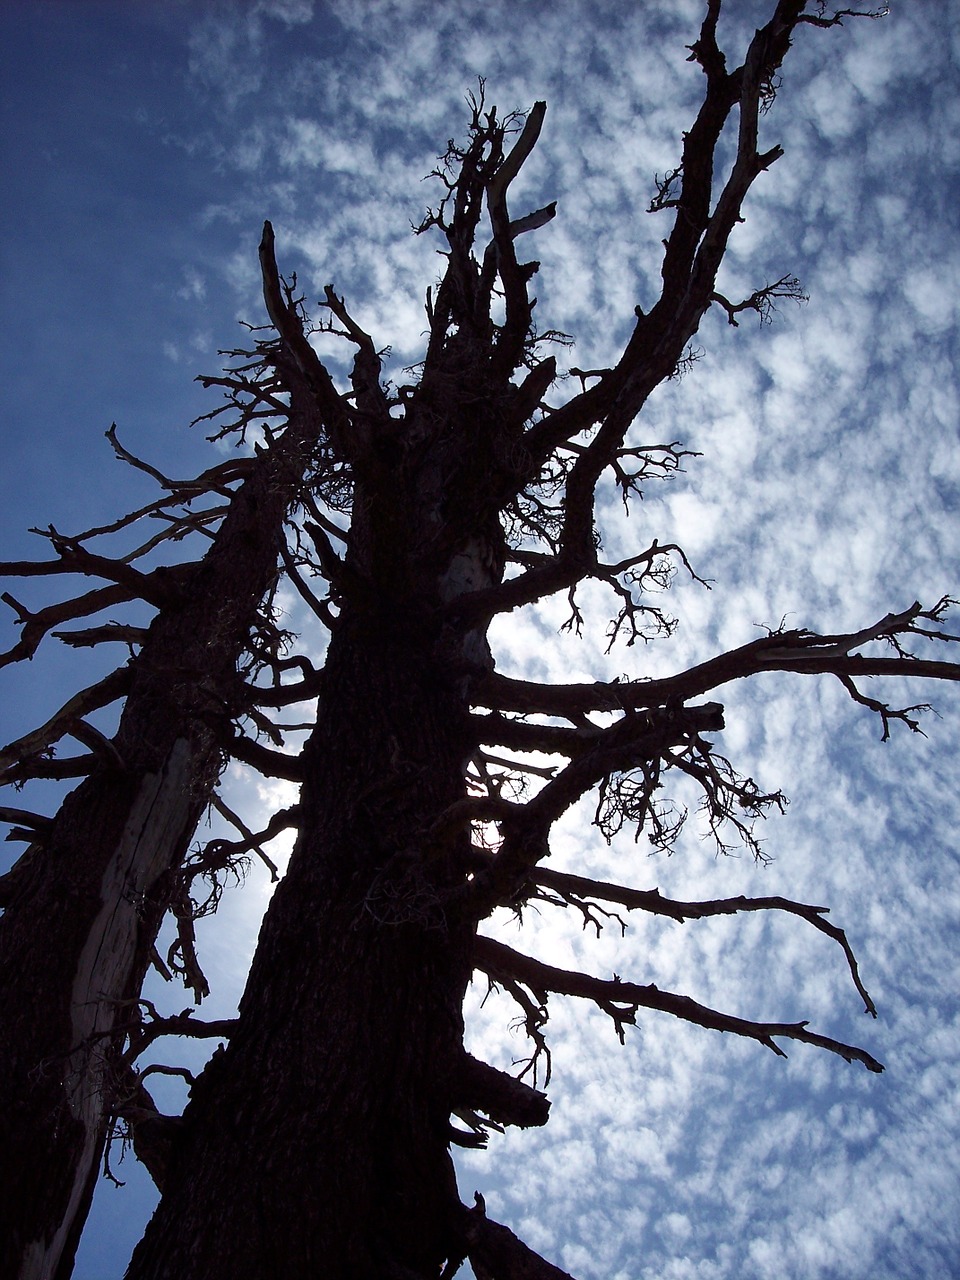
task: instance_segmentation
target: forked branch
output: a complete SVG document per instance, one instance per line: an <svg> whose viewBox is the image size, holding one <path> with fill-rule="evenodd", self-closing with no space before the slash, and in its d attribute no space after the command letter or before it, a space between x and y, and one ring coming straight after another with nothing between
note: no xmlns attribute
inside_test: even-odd
<svg viewBox="0 0 960 1280"><path fill-rule="evenodd" d="M127 666L113 672L102 680L74 695L43 725L23 735L0 750L0 772L11 765L48 750L64 736L74 733L80 719L91 712L109 705L127 694L132 680L132 672Z"/></svg>
<svg viewBox="0 0 960 1280"><path fill-rule="evenodd" d="M890 613L871 626L855 632L822 635L808 630L775 631L672 676L651 680L628 680L588 684L550 685L512 679L493 672L484 677L477 699L490 710L566 717L606 711L646 709L705 695L729 683L767 670L842 676L902 676L951 681L960 681L960 663L923 659L906 650L903 642L913 636L948 644L956 643L960 637L944 630L942 624L953 599L945 597L928 610L918 602L899 613ZM894 648L897 657L865 656L854 651L871 642L883 642Z"/></svg>
<svg viewBox="0 0 960 1280"><path fill-rule="evenodd" d="M797 916L836 942L843 950L852 979L868 1013L876 1019L877 1010L860 977L856 958L844 930L824 918L830 908L804 904L778 896L754 897L738 896L731 898L695 902L679 901L663 897L658 890L640 890L561 872L545 867L538 867L531 877L534 883L554 891L573 905L595 898L669 918L679 923L691 920L756 911L776 911Z"/></svg>

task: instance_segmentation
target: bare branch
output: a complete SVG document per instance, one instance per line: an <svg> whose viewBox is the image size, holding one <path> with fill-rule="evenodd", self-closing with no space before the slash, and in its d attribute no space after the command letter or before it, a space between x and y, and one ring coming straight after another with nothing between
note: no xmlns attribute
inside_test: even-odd
<svg viewBox="0 0 960 1280"><path fill-rule="evenodd" d="M125 587L131 599L140 599L159 608L176 601L178 590L172 570L166 567L146 573L132 567L127 561L148 550L151 544L130 556L116 559L90 552L78 542L63 535L50 526L46 533L58 554L63 572L98 577Z"/></svg>
<svg viewBox="0 0 960 1280"><path fill-rule="evenodd" d="M776 302L784 299L793 301L799 304L809 301L809 297L803 293L800 281L794 276L784 275L777 281L755 291L747 299L735 304L718 292L713 293L711 300L721 306L725 312L730 325L736 327L739 323L736 317L744 311L750 310L756 313L761 324L770 324L777 309Z"/></svg>
<svg viewBox="0 0 960 1280"><path fill-rule="evenodd" d="M495 206L504 199L509 185L516 177L534 148L538 139L546 113L546 102L537 100L529 112L519 137L489 183L487 190L488 203Z"/></svg>
<svg viewBox="0 0 960 1280"><path fill-rule="evenodd" d="M492 1120L500 1124L522 1127L542 1126L547 1122L550 1106L546 1095L519 1080L466 1053L458 1069L454 1088L458 1105L481 1111Z"/></svg>
<svg viewBox="0 0 960 1280"><path fill-rule="evenodd" d="M851 698L860 705L864 706L881 718L882 726L882 741L887 741L890 736L890 727L893 722L898 721L906 725L912 731L924 735L918 719L909 714L915 712L921 713L933 709L929 703L913 704L904 708L897 709L861 693L849 675L839 672L838 677Z"/></svg>
<svg viewBox="0 0 960 1280"><path fill-rule="evenodd" d="M193 991L195 1004L199 1005L210 993L209 984L201 966L196 949L195 919L204 912L197 910L186 887L182 886L170 895L169 909L176 923L176 935L167 950L166 964L173 973L179 975L185 987Z"/></svg>
<svg viewBox="0 0 960 1280"><path fill-rule="evenodd" d="M511 748L518 751L539 752L549 755L558 754L571 758L582 753L597 731L593 726L587 725L572 729L551 725L533 724L509 718L498 713L483 714L475 712L471 717L477 743Z"/></svg>
<svg viewBox="0 0 960 1280"><path fill-rule="evenodd" d="M0 785L12 784L18 786L32 779L60 780L82 778L90 774L97 763L97 756L91 753L80 756L54 759L44 752L27 757L9 766L0 773Z"/></svg>
<svg viewBox="0 0 960 1280"><path fill-rule="evenodd" d="M32 657L47 633L59 624L97 613L118 603L140 599L159 608L178 599L194 566L162 566L146 574L102 557L96 557L77 549L85 558L85 569L74 566L63 571L99 574L113 580L109 586L101 587L67 601L51 605L33 613L7 592L0 594L0 598L16 612L23 631L19 642L0 656L0 667Z"/></svg>
<svg viewBox="0 0 960 1280"><path fill-rule="evenodd" d="M332 630L335 623L335 619L327 602L318 598L306 583L297 566L292 554L286 544L281 543L281 556L288 578L298 593L313 613L328 630Z"/></svg>
<svg viewBox="0 0 960 1280"><path fill-rule="evenodd" d="M490 981L502 987L520 1008L520 1017L514 1022L515 1027L522 1027L527 1037L533 1044L533 1050L529 1058L515 1061L514 1065L522 1065L523 1069L519 1075L520 1082L526 1074L531 1073L534 1088L536 1088L541 1057L544 1065L544 1086L549 1084L552 1072L552 1055L543 1030L549 1019L547 1008L547 993L542 990L528 990L526 985L508 975L502 974L496 977L489 975Z"/></svg>
<svg viewBox="0 0 960 1280"><path fill-rule="evenodd" d="M237 1018L227 1019L204 1020L194 1016L194 1010L190 1007L175 1015L161 1016L150 1001L141 998L134 1004L148 1013L148 1021L139 1016L125 1026L129 1036L129 1046L123 1054L124 1061L131 1065L159 1038L170 1036L207 1039L211 1038L229 1040L237 1025Z"/></svg>
<svg viewBox="0 0 960 1280"><path fill-rule="evenodd" d="M304 673L304 679L286 684L277 683L271 688L250 685L246 685L247 705L264 707L277 708L315 700L323 687L323 671L314 669L307 658L300 655L275 663L274 672L293 669L295 667Z"/></svg>
<svg viewBox="0 0 960 1280"><path fill-rule="evenodd" d="M112 1144L118 1137L125 1146L128 1141L132 1144L136 1157L146 1168L158 1190L163 1191L175 1140L182 1130L184 1122L181 1117L164 1115L160 1113L140 1074L128 1066L123 1072L123 1080L113 1104L114 1119L125 1124L127 1129L117 1126L109 1134L104 1155L104 1174L117 1183L109 1164Z"/></svg>
<svg viewBox="0 0 960 1280"><path fill-rule="evenodd" d="M891 613L872 626L853 633L826 635L804 630L776 631L672 676L661 679L575 685L540 685L491 673L484 677L477 692L478 701L493 709L528 714L563 716L613 710L640 710L700 696L720 688L723 684L765 671L785 671L843 676L902 676L953 681L960 680L960 664L921 659L899 648L896 658L868 657L852 652L867 643L878 640L900 646L902 637L918 636L951 644L957 638L941 629L918 626L919 619L934 619L938 624L950 603L947 599L928 611L917 603L898 614Z"/></svg>
<svg viewBox="0 0 960 1280"><path fill-rule="evenodd" d="M754 1039L782 1058L786 1056L776 1039L791 1039L833 1052L848 1062L860 1061L870 1072L881 1073L884 1067L865 1050L807 1031L807 1022L789 1023L763 1023L746 1020L711 1009L685 996L663 991L655 986L624 982L617 978L606 980L544 964L491 939L478 936L475 941L475 964L495 982L525 982L541 990L591 1000L614 1020L622 1039L622 1025L634 1022L636 1011L641 1008L656 1009L703 1027Z"/></svg>
<svg viewBox="0 0 960 1280"><path fill-rule="evenodd" d="M218 492L228 497L230 493L230 484L243 479L249 474L253 466L253 458L233 459L205 471L199 476L189 480L171 480L155 467L137 457L120 444L117 434L117 426L114 422L105 434L118 458L151 476L163 488L178 495L178 501L188 494L192 496L208 492ZM121 527L120 523L91 531L78 540L85 540L103 533L112 532ZM212 383L214 379L200 379Z"/></svg>
<svg viewBox="0 0 960 1280"><path fill-rule="evenodd" d="M20 640L6 652L0 655L0 667L31 658L46 635L54 626L73 619L94 614L117 603L128 601L133 597L127 588L115 585L99 588L68 601L47 607L34 614L7 592L0 594L0 598L16 612L23 631Z"/></svg>
<svg viewBox="0 0 960 1280"><path fill-rule="evenodd" d="M225 737L224 746L232 758L250 766L266 777L280 778L296 782L302 782L304 777L303 764L298 757L269 749L247 737L238 728L234 727L229 737Z"/></svg>
<svg viewBox="0 0 960 1280"><path fill-rule="evenodd" d="M519 219L512 220L509 224L509 230L511 237L515 238L520 235L530 231L536 230L545 225L556 216L557 208L556 202L552 201L547 205Z"/></svg>
<svg viewBox="0 0 960 1280"><path fill-rule="evenodd" d="M380 382L382 363L370 336L352 318L346 308L344 299L338 296L329 284L324 287L325 304L344 327L344 333L358 348L351 379L359 411L377 421L382 428L389 420L389 408Z"/></svg>
<svg viewBox="0 0 960 1280"><path fill-rule="evenodd" d="M130 668L124 667L113 672L100 681L74 695L43 725L13 741L0 751L0 770L4 770L14 763L47 750L65 735L74 734L78 722L83 716L108 705L127 694L133 677Z"/></svg>
<svg viewBox="0 0 960 1280"><path fill-rule="evenodd" d="M465 1234L467 1251L476 1280L575 1280L572 1276L544 1259L527 1246L508 1228L487 1217L483 1198L477 1192L475 1208L467 1210Z"/></svg>
<svg viewBox="0 0 960 1280"><path fill-rule="evenodd" d="M843 19L849 17L863 17L876 20L888 15L890 10L888 5L883 5L877 9L869 10L841 9L836 11L830 16L826 16L826 0L818 0L816 14L801 14L797 21L823 28L843 25Z"/></svg>
<svg viewBox="0 0 960 1280"><path fill-rule="evenodd" d="M722 706L713 703L694 707L668 707L656 712L627 713L619 722L597 731L587 748L568 763L533 798L520 806L500 800L462 801L452 807L442 821L450 825L463 817L498 821L503 839L497 857L465 886L458 888L452 895L479 920L499 905L510 905L520 892L532 868L549 854L548 833L553 823L576 801L605 778L669 755L670 749L689 743L697 734L723 728Z"/></svg>
<svg viewBox="0 0 960 1280"><path fill-rule="evenodd" d="M279 874L276 865L264 851L262 845L272 840L284 830L296 828L300 814L299 806L291 806L274 814L265 828L257 833L251 832L241 819L225 802L219 794L214 792L211 802L214 808L244 836L241 842L214 841L207 845L208 855L215 846L219 858L226 852L232 857L251 851L255 852L270 872L272 882L278 882Z"/></svg>
<svg viewBox="0 0 960 1280"><path fill-rule="evenodd" d="M114 622L110 622L102 626L73 631L52 632L53 636L72 648L94 647L103 643L125 643L132 654L134 646L141 646L148 632L148 628Z"/></svg>
<svg viewBox="0 0 960 1280"><path fill-rule="evenodd" d="M733 898L692 902L665 899L658 890L638 890L557 871L551 868L539 867L530 876L534 883L555 890L567 901L578 906L583 898L598 898L623 905L629 910L638 909L683 923L687 920L758 911L778 911L799 917L838 943L843 950L852 979L868 1013L876 1019L877 1010L860 977L857 961L844 930L823 918L830 909L796 902L779 896L755 897L738 896Z"/></svg>
<svg viewBox="0 0 960 1280"><path fill-rule="evenodd" d="M325 367L307 340L301 319L294 305L284 299L274 249L275 238L271 222L265 221L260 248L260 258L265 306L271 321L291 355L301 376L313 392L331 432L335 435L346 457L352 457L362 436L354 431L350 416Z"/></svg>

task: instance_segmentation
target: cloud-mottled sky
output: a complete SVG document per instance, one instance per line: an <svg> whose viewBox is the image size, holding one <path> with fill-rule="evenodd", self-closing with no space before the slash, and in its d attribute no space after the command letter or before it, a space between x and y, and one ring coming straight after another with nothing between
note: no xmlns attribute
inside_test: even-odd
<svg viewBox="0 0 960 1280"><path fill-rule="evenodd" d="M148 490L114 460L101 434L114 419L128 445L178 475L209 465L210 447L185 424L212 405L191 379L241 336L237 320L261 321L255 250L264 217L273 219L281 262L315 298L329 280L401 371L421 354L424 291L437 274L436 245L409 232L435 194L421 179L466 119L464 96L481 75L502 111L548 100L543 137L516 190L532 209L556 198L559 217L536 235L538 323L576 336L571 362L586 369L606 364L657 287L663 219L643 213L696 108L701 73L685 57L702 13L699 0L652 4L548 3L273 0L189 4L184 0L7 0L0 8L4 52L2 254L4 461L1 496L5 559L29 553L28 525L86 528L137 504ZM622 834L609 849L578 811L555 834L556 865L688 899L777 893L830 907L856 947L880 1020L865 1018L837 947L796 919L752 917L681 925L632 917L626 937L609 927L598 942L562 910L493 922L499 936L545 960L660 985L745 1017L797 1020L867 1047L888 1066L881 1078L802 1046L781 1061L759 1047L647 1014L622 1048L604 1015L553 999L553 1116L545 1130L506 1136L459 1160L464 1199L481 1189L492 1213L581 1280L773 1280L940 1277L960 1271L960 1011L958 1007L957 694L952 688L890 689L889 697L936 704L926 739L903 731L881 745L879 726L834 683L783 674L725 690L724 752L768 789L783 788L792 803L762 834L772 865L718 856L691 826L669 860ZM623 518L612 492L603 506L610 558L659 540L681 543L712 591L680 577L665 604L681 620L675 639L604 654L605 600L595 598L583 640L559 634L561 604L498 622L494 636L499 669L544 680L669 674L781 623L837 632L960 589L957 300L960 295L960 18L941 0L900 0L882 22L800 32L762 131L787 153L755 186L720 280L729 298L793 272L811 301L785 304L771 327L707 316L694 369L655 394L636 429L638 441L680 440L703 455ZM125 1161L126 1188L102 1186L75 1272L81 1280L117 1280L152 1202L148 1181ZM236 998L268 886L256 869L202 940L219 1011ZM52 652L3 682L5 741L79 683L79 659ZM507 1001L470 999L471 1042L502 1065L525 1053ZM720 31L735 54L770 4L731 0ZM172 1010L189 1001L157 988Z"/></svg>

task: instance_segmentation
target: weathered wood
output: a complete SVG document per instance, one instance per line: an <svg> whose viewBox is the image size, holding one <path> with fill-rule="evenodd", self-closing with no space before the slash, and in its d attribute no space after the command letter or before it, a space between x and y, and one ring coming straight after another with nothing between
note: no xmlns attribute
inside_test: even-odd
<svg viewBox="0 0 960 1280"><path fill-rule="evenodd" d="M236 670L264 595L275 577L283 519L296 494L319 423L308 400L304 413L293 409L285 432L256 458L205 558L190 570L190 589L158 614L129 670L129 693L110 753L66 801L19 875L14 874L0 927L0 1091L5 1103L0 1116L0 1199L10 1226L0 1236L0 1274L26 1280L64 1280L68 1275L95 1184L116 1082L115 1059L122 1036L114 1028L128 1020L148 966L156 934L178 884L177 873L222 766L230 719L242 710L245 695Z"/></svg>

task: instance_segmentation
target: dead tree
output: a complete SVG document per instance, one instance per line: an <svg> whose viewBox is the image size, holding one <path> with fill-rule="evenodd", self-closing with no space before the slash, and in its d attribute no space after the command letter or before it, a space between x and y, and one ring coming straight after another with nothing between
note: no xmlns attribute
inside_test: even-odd
<svg viewBox="0 0 960 1280"><path fill-rule="evenodd" d="M135 1036L142 982L152 959L164 972L178 970L199 1001L207 987L193 947L193 882L222 874L236 854L218 847L188 858L188 849L231 750L242 750L237 727L271 691L252 688L260 672L284 679L283 638L270 610L287 516L298 502L320 446L323 423L283 344L270 338L218 381L228 393L221 410L237 410L242 431L280 411L286 425L251 456L226 461L190 481L170 480L125 451L113 427L107 434L120 459L150 472L165 490L160 498L108 526L74 536L42 530L55 554L51 560L3 565L6 574L90 576L107 584L32 613L7 593L3 598L19 615L21 637L0 664L29 659L50 632L70 646L125 645L130 657L106 677L74 696L47 722L11 743L0 754L1 780L18 786L37 778L84 778L51 820L16 808L1 810L29 848L0 883L0 1076L4 1106L0 1193L7 1208L0 1263L3 1274L46 1279L69 1273L99 1168L110 1117L121 1108L131 1086L121 1050ZM53 630L106 609L136 603L156 610L149 627L112 622L92 628ZM166 549L202 537L212 541L199 561L138 567ZM177 938L165 962L156 952L157 932L168 911L177 919ZM109 738L88 718L125 699L117 731ZM103 554L91 548L134 536L127 554ZM69 737L86 749L80 755L56 756L57 745Z"/></svg>
<svg viewBox="0 0 960 1280"><path fill-rule="evenodd" d="M611 642L669 634L671 624L652 596L677 563L691 571L681 548L656 541L615 564L603 560L597 485L612 480L628 504L652 477L673 474L685 456L679 443L642 444L630 433L652 391L679 370L705 312L716 304L730 319L800 291L789 275L738 303L721 294L717 273L750 187L782 154L759 146L759 116L772 103L780 66L801 26L837 26L842 16L796 0L780 0L733 70L716 42L720 0L711 0L690 56L703 73L704 96L676 169L658 184L650 209L673 219L664 241L661 294L649 312L637 308L633 331L613 367L579 374L581 390L565 397L551 345L563 335L536 331L531 284L539 264L518 257L519 244L556 215L553 204L518 217L508 209L509 188L538 141L546 106L504 119L477 94L465 145L451 144L437 171L442 197L417 230L443 238L445 272L427 294L427 350L406 386L384 386L379 350L329 285L322 327L356 350L349 388L339 388L310 341L309 324L278 271L269 222L260 247L265 299L276 337L265 373L249 372L249 405L293 424L295 405L308 405L317 440L302 485L302 514L283 568L328 634L324 672L271 690L248 679L245 695L266 727L265 709L317 696L316 725L299 761L238 737L219 746L256 766L302 777L301 803L234 847L248 851L281 826L297 826L297 846L267 913L237 1021L211 1030L227 1041L195 1083L182 1121L157 1118L136 1074L136 1054L159 1036L205 1029L195 1020L159 1018L147 1006L112 1051L126 1091L99 1100L149 1132L148 1167L155 1168L164 1198L130 1264L129 1280L289 1277L453 1277L468 1256L479 1280L564 1275L458 1194L449 1145L482 1145L490 1129L547 1122L547 997L552 993L592 1001L622 1036L643 1007L753 1039L779 1055L788 1039L818 1046L876 1072L883 1068L870 1053L794 1023L750 1022L638 981L559 970L480 933L491 912L535 901L573 906L597 922L618 906L682 919L767 909L794 913L838 942L867 1011L874 1012L845 935L817 907L775 898L682 903L649 891L558 872L548 866L552 826L579 799L596 794L596 826L608 836L629 825L669 849L681 825L663 790L677 777L693 780L718 843L736 839L758 853L753 821L784 800L737 773L713 742L725 724L716 692L729 682L773 670L832 675L884 724L916 728L918 707L891 706L861 692L859 677L893 675L958 680L960 665L917 654L914 645L951 642L942 620L950 601L904 607L853 633L780 630L666 679L547 686L498 675L486 634L493 618L564 592L578 624L577 589L592 579L612 592ZM514 997L532 1046L520 1079L472 1058L464 1049L463 994L475 971ZM718 148L732 136L733 162L717 177ZM62 1007L72 971L45 998ZM49 842L39 841L30 866L50 861Z"/></svg>

